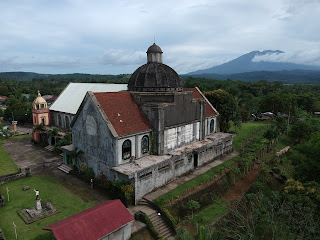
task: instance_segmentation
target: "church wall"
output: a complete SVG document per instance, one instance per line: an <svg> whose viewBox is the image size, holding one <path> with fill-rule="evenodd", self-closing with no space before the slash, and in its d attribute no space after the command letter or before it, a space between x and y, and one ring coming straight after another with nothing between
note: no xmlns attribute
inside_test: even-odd
<svg viewBox="0 0 320 240"><path fill-rule="evenodd" d="M131 141L131 156L134 156L135 159L141 158L141 157L149 154L149 151L148 153L142 154L142 139L144 136L148 136L149 138L149 150L150 152L150 132L145 132L143 133L139 133L133 136L123 137L125 138L119 139L117 141L117 165L123 164L128 162L131 160L129 159L123 160L122 151L122 146L124 142L124 141L129 140Z"/></svg>
<svg viewBox="0 0 320 240"><path fill-rule="evenodd" d="M172 126L179 125L196 121L199 121L201 118L201 106L199 102L197 101L193 101L192 93L185 92L185 94L175 95L174 104L169 106L164 109L164 117L165 115L164 123L164 127L168 127Z"/></svg>
<svg viewBox="0 0 320 240"><path fill-rule="evenodd" d="M68 129L70 128L70 125L74 117L74 114L67 113L63 112L50 111L51 123L52 126L56 126L61 128ZM69 122L69 127L67 127L66 118L68 118ZM61 121L59 121L59 120L59 115L61 119Z"/></svg>
<svg viewBox="0 0 320 240"><path fill-rule="evenodd" d="M174 155L169 159L162 162L156 165L138 172L135 177L135 196L137 201L143 197L143 196L157 188L163 186L177 177L182 175L195 168L215 159L232 151L232 134L226 134L223 138L212 142L200 148L190 148L188 152L183 152L178 155ZM197 154L197 157L194 156Z"/></svg>
<svg viewBox="0 0 320 240"><path fill-rule="evenodd" d="M164 146L165 152L167 152L179 147L183 145L190 144L191 142L200 140L200 122L194 122L196 123L192 123L180 126L167 129L164 132Z"/></svg>
<svg viewBox="0 0 320 240"><path fill-rule="evenodd" d="M214 131L213 131L214 133L217 132L217 117L215 116L213 117L207 117L205 121L205 134L206 136L210 134L211 134L210 131L210 123L213 118L214 120Z"/></svg>
<svg viewBox="0 0 320 240"><path fill-rule="evenodd" d="M108 179L113 180L114 177L110 170L114 166L116 166L116 141L96 107L91 99L86 95L82 109L79 114L72 128L73 139L73 143L74 149L78 148L78 151L82 151L85 153L80 155L81 159L88 164L88 167L91 167L94 171L97 177L102 170Z"/></svg>

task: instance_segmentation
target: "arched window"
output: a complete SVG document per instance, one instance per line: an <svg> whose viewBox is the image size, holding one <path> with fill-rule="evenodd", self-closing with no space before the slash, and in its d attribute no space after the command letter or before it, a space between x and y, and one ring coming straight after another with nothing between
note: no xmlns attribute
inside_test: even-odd
<svg viewBox="0 0 320 240"><path fill-rule="evenodd" d="M213 133L214 131L214 120L213 118L210 122L210 133Z"/></svg>
<svg viewBox="0 0 320 240"><path fill-rule="evenodd" d="M62 115L58 114L58 125L61 126L62 126L62 121L61 116Z"/></svg>
<svg viewBox="0 0 320 240"><path fill-rule="evenodd" d="M45 118L44 116L41 120L43 125L45 125Z"/></svg>
<svg viewBox="0 0 320 240"><path fill-rule="evenodd" d="M149 150L149 138L146 134L145 137L144 135L141 141L141 148L142 154L147 153Z"/></svg>
<svg viewBox="0 0 320 240"><path fill-rule="evenodd" d="M66 129L67 128L71 127L70 126L70 122L68 116L65 116Z"/></svg>
<svg viewBox="0 0 320 240"><path fill-rule="evenodd" d="M131 157L131 142L130 140L126 140L123 142L122 149L122 159L125 160L130 159Z"/></svg>

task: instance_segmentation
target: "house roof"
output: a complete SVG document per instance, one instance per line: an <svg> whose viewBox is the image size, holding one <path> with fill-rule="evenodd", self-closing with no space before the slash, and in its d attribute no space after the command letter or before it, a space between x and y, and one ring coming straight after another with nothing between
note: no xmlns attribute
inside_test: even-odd
<svg viewBox="0 0 320 240"><path fill-rule="evenodd" d="M53 224L42 229L47 230L51 230L57 240L75 240L73 239L82 240L94 240L99 239L109 234L123 226L128 223L134 220L133 216L130 213L121 202L120 200L113 200L109 201L106 201L95 206Z"/></svg>
<svg viewBox="0 0 320 240"><path fill-rule="evenodd" d="M150 123L147 119L142 111L133 99L131 95L128 91L123 91L120 92L94 93L94 95L107 117L110 121L115 130L119 136L129 135L134 133L147 131L153 129Z"/></svg>
<svg viewBox="0 0 320 240"><path fill-rule="evenodd" d="M209 101L203 94L200 90L200 89L196 87L197 88L186 88L183 90L192 91L193 91L193 98L196 99L204 99L206 102L206 117L210 117L214 116L218 114L217 110L215 109Z"/></svg>
<svg viewBox="0 0 320 240"><path fill-rule="evenodd" d="M65 89L63 90L55 101L50 107L50 111L56 111L68 113L72 114L76 114L76 113L82 102L85 96L88 91L97 92L116 92L124 90L127 90L127 84L116 84L96 83L69 83Z"/></svg>

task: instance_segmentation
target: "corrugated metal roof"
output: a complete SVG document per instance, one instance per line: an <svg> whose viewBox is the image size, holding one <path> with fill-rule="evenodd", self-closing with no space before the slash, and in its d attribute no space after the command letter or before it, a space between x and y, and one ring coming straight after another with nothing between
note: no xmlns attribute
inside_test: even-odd
<svg viewBox="0 0 320 240"><path fill-rule="evenodd" d="M97 92L118 92L123 90L127 90L127 84L117 84L97 83L69 83L67 87L61 92L59 96L54 103L50 106L50 110L53 111L65 112L66 113L75 114L80 106L85 96L88 91Z"/></svg>
<svg viewBox="0 0 320 240"><path fill-rule="evenodd" d="M128 223L134 220L133 216L130 213L121 202L120 200L113 200L109 201L106 201L100 204L76 214L72 216L55 223L42 229L47 230L51 230L57 240L93 240L100 239L118 229Z"/></svg>

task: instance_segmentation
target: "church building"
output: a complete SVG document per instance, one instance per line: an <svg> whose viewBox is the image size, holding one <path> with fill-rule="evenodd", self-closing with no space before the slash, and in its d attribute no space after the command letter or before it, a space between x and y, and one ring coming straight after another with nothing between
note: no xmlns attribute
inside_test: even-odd
<svg viewBox="0 0 320 240"><path fill-rule="evenodd" d="M132 75L129 81L127 91L113 92L87 92L71 124L73 139L72 150L82 151L79 157L84 162L94 171L97 177L102 171L109 181L122 180L128 181L135 188L135 201L139 200L146 194L172 180L176 177L186 173L220 156L232 152L232 135L225 133L217 133L217 119L218 113L198 88L184 89L180 77L172 68L162 63L162 49L154 43L147 51L147 63L138 68Z"/></svg>

